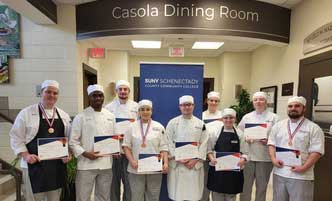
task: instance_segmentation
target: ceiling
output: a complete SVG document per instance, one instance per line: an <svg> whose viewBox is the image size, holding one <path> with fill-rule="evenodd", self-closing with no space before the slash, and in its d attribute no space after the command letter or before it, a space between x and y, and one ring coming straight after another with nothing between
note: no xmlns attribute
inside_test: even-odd
<svg viewBox="0 0 332 201"><path fill-rule="evenodd" d="M104 37L96 38L80 41L80 43L84 43L88 42L93 44L97 47L101 47L105 48L109 50L114 50L127 51L130 55L151 56L169 56L169 47L184 47L185 56L196 57L215 57L219 55L224 52L249 52L254 50L262 44L253 40L249 43L248 39L220 36L194 35L173 35L140 35ZM130 40L158 40L162 41L161 49L134 49L131 44ZM222 47L217 50L198 50L190 49L195 41L220 41L225 43Z"/></svg>
<svg viewBox="0 0 332 201"><path fill-rule="evenodd" d="M88 42L93 44L96 47L106 48L108 50L114 50L127 51L130 55L151 56L168 56L169 47L184 47L185 57L214 57L218 56L224 52L250 52L262 45L267 44L280 46L282 44L275 42L258 40L251 38L236 37L230 36L218 36L196 35L169 35L165 34L163 35L139 35L103 37L96 38L79 41L79 43L84 43ZM134 49L131 45L131 40L158 40L162 41L162 45L161 49ZM219 41L224 42L223 46L217 50L196 50L190 49L195 41ZM302 0L258 0L260 1L273 4L291 9ZM96 0L52 0L57 4L70 4L75 5L90 2Z"/></svg>

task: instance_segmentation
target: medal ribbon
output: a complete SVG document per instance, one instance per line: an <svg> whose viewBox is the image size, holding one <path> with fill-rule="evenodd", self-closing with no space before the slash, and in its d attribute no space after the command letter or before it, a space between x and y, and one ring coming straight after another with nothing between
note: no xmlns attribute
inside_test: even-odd
<svg viewBox="0 0 332 201"><path fill-rule="evenodd" d="M45 110L44 106L40 103L39 102L39 106L42 112L42 114L44 117L46 121L50 128L53 128L53 126L55 119L55 112L56 114L55 110L55 106L53 109L53 114L51 122L49 120L45 111Z"/></svg>
<svg viewBox="0 0 332 201"><path fill-rule="evenodd" d="M140 123L141 131L140 129L142 138L142 144L145 144L146 140L146 137L148 133L151 123L151 120L149 120L148 125L144 133L143 128L143 124L141 119Z"/></svg>
<svg viewBox="0 0 332 201"><path fill-rule="evenodd" d="M306 118L303 118L296 128L293 132L292 134L291 132L290 125L290 121L289 119L287 123L287 127L289 138L289 144L292 144L292 142L295 136L302 125L305 119Z"/></svg>

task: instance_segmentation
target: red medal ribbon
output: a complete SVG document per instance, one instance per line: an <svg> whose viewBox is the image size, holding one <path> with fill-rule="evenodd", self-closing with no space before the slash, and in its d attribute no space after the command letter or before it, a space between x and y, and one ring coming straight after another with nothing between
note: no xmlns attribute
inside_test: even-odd
<svg viewBox="0 0 332 201"><path fill-rule="evenodd" d="M293 132L293 133L291 132L290 125L290 120L288 120L287 125L288 132L289 138L289 143L288 143L291 147L292 143L292 142L295 136L302 125L305 119L306 118L303 118L296 128Z"/></svg>
<svg viewBox="0 0 332 201"><path fill-rule="evenodd" d="M41 109L42 113L42 114L50 128L53 128L53 126L55 119L55 112L56 114L55 106L53 109L53 113L51 123L49 120L45 111L45 110L44 106L40 103L38 104L40 109Z"/></svg>
<svg viewBox="0 0 332 201"><path fill-rule="evenodd" d="M140 126L141 130L140 128L142 139L142 145L143 149L146 145L145 143L146 141L146 137L148 133L151 123L151 120L149 120L148 125L144 133L143 128L143 124L141 119L140 121Z"/></svg>

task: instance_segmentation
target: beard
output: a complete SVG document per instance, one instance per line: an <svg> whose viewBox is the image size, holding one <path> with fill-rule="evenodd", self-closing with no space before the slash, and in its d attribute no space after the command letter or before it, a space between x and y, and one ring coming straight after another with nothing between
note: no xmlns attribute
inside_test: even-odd
<svg viewBox="0 0 332 201"><path fill-rule="evenodd" d="M300 112L294 111L289 111L288 114L289 118L294 119L298 119L304 115L304 111Z"/></svg>

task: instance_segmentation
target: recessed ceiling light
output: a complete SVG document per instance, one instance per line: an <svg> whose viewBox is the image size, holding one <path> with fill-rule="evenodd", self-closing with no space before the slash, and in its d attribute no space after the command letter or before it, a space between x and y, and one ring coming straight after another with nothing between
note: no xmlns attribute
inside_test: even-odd
<svg viewBox="0 0 332 201"><path fill-rule="evenodd" d="M145 41L137 40L133 40L131 41L133 48L145 48L156 49L160 49L161 47L161 41Z"/></svg>
<svg viewBox="0 0 332 201"><path fill-rule="evenodd" d="M192 49L218 49L225 43L223 42L195 42L193 46L192 45Z"/></svg>

